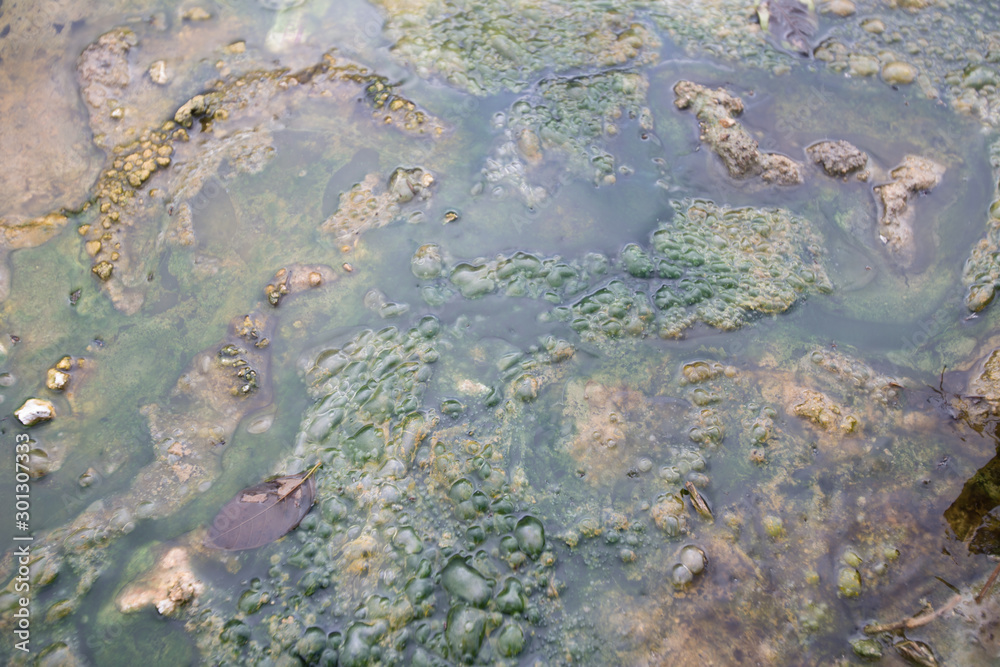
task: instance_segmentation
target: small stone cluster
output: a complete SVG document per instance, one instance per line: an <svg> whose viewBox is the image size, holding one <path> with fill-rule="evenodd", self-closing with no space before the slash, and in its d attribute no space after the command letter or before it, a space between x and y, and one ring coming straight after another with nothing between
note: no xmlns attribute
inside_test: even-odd
<svg viewBox="0 0 1000 667"><path fill-rule="evenodd" d="M28 398L23 405L14 412L15 417L25 426L31 426L53 419L56 415L55 407L52 402L46 399L34 398ZM60 392L65 391L71 380L70 370L73 370L74 362L73 358L69 356L64 356L46 371L45 385L50 391ZM81 359L77 362L82 366L84 361Z"/></svg>
<svg viewBox="0 0 1000 667"><path fill-rule="evenodd" d="M114 148L110 168L103 172L96 186L96 201L100 214L96 222L82 225L77 229L85 241L84 246L87 254L93 261L92 272L101 280L106 282L113 276L116 264L122 261L122 245L128 229L135 221L146 204L138 191L157 171L170 165L173 152L173 142L187 140L187 131L172 121L168 121L157 130L144 132L137 141Z"/></svg>
<svg viewBox="0 0 1000 667"><path fill-rule="evenodd" d="M219 349L218 362L222 367L235 369L233 386L230 387L230 393L235 396L247 396L253 393L260 387L258 370L254 368L248 359L247 351L233 343L226 343ZM234 333L248 344L259 350L266 348L270 345L270 340L265 336L263 331L267 323L261 317L246 315L242 322L234 327Z"/></svg>
<svg viewBox="0 0 1000 667"><path fill-rule="evenodd" d="M277 307L286 296L319 287L336 279L332 269L323 265L293 265L286 268L282 268L277 271L273 280L265 286L264 292L267 302L273 307Z"/></svg>

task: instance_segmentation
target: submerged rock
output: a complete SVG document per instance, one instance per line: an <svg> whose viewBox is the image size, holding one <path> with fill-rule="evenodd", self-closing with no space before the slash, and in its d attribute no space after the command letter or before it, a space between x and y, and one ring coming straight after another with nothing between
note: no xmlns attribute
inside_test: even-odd
<svg viewBox="0 0 1000 667"><path fill-rule="evenodd" d="M892 182L874 187L874 192L880 207L879 234L887 248L906 263L911 262L915 253L913 223L914 213L909 203L913 195L929 191L939 184L945 171L945 167L927 158L911 155L907 155L901 164L890 172Z"/></svg>
<svg viewBox="0 0 1000 667"><path fill-rule="evenodd" d="M760 151L758 143L735 118L743 112L743 101L721 88L713 90L690 81L681 81L675 85L674 90L676 96L675 105L680 109L691 108L698 118L701 130L701 139L721 158L732 178L742 179L759 175L764 182L782 185L795 185L803 182L800 165L786 156Z"/></svg>
<svg viewBox="0 0 1000 667"><path fill-rule="evenodd" d="M410 169L400 167L395 170L386 182L377 174L368 174L363 181L340 195L340 204L336 212L321 224L321 231L333 235L338 245L349 250L358 240L361 234L368 230L384 226L394 221L401 213L401 205L415 200L424 201L431 196L430 186L434 183L434 175L418 167Z"/></svg>
<svg viewBox="0 0 1000 667"><path fill-rule="evenodd" d="M836 177L844 177L853 172L860 171L857 176L859 180L867 180L869 173L864 170L868 162L868 155L848 142L841 140L837 141L821 141L807 148L808 155L815 162L822 165L823 169L828 175Z"/></svg>
<svg viewBox="0 0 1000 667"><path fill-rule="evenodd" d="M97 41L87 47L80 56L77 63L77 74L82 95L91 108L96 127L115 134L114 124L117 119L112 114L114 108L119 108L119 101L131 80L128 58L129 51L139 43L135 33L127 28L116 28L100 36Z"/></svg>
<svg viewBox="0 0 1000 667"><path fill-rule="evenodd" d="M825 431L835 428L846 434L856 433L858 429L858 419L849 413L826 395L817 391L807 389L799 391L792 391L791 396L793 397L787 411L804 418L815 424Z"/></svg>
<svg viewBox="0 0 1000 667"><path fill-rule="evenodd" d="M135 612L150 606L154 607L160 615L171 616L182 606L193 602L204 590L205 586L196 576L192 570L188 551L181 547L173 547L160 557L155 566L120 591L116 597L115 602L119 610L123 613Z"/></svg>

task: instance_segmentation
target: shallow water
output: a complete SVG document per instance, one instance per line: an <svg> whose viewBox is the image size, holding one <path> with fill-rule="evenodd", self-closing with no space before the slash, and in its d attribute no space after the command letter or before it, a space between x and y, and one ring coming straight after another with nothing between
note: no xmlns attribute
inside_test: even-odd
<svg viewBox="0 0 1000 667"><path fill-rule="evenodd" d="M679 664L853 664L878 651L884 664L901 664L910 639L947 664L989 664L998 657L996 597L975 601L999 554L994 512L999 392L984 362L995 348L996 306L973 315L964 303L963 264L983 232L995 191L989 113L967 114L941 81L943 100L927 99L924 83L890 86L873 76L844 76L822 60L789 56L763 38L750 10L724 3L697 12L663 3L517 3L508 17L471 3L466 16L436 3L215 3L201 21L173 7L122 3L123 24L84 2L68 1L34 16L19 6L0 6L3 107L29 113L0 123L0 144L16 149L0 180L9 295L0 304L0 395L11 464L0 478L0 496L15 499L14 445L31 436L30 529L10 528L0 607L0 646L12 664ZM205 528L228 499L265 478L304 471L318 462L315 507L285 538L257 549L225 553L205 548ZM733 177L700 135L695 113L675 107L674 84L685 79L743 98L742 124L763 149L801 162L804 183L789 187ZM898 254L880 240L875 188L911 153L946 166L940 185L910 197L914 245ZM122 61L132 77L101 105L90 105L76 56L117 24L137 35ZM819 46L874 18L888 22L884 48L904 48L929 13L859 4L853 17L821 14ZM846 139L870 155L871 180L831 178L807 158L806 147L826 139ZM170 160L140 185L128 186L125 160L142 131L165 134ZM31 535L30 644L18 637L16 536ZM51 238L24 242L13 227L62 208L68 220ZM53 401L52 422L24 428L12 414L29 396ZM865 633L864 626L909 618L927 605L954 609L912 629ZM185 141L164 123L198 93L216 106L195 113ZM43 74L22 46L51 29L50 14L60 17ZM317 277L267 302L280 268ZM66 391L45 388L46 371L67 354L73 359ZM323 59L330 53L385 78L343 74ZM102 194L108 182L125 182L131 204ZM977 48L958 29L941 52ZM162 87L146 71L160 58L170 75ZM630 50L606 36L628 32L642 45ZM115 267L107 282L90 270L106 257ZM121 212L105 238L98 231L108 211ZM234 374L252 366L260 386ZM992 100L996 83L970 88ZM697 37L710 27L719 47Z"/></svg>

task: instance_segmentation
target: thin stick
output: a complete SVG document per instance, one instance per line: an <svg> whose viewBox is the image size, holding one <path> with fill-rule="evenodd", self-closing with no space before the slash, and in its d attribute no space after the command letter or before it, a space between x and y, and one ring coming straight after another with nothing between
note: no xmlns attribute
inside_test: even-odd
<svg viewBox="0 0 1000 667"><path fill-rule="evenodd" d="M886 632L890 632L902 629L910 629L919 627L928 623L939 616L951 610L960 602L962 597L959 593L950 598L939 610L923 615L904 619L898 622L880 625L874 624L869 624L864 627L864 633L871 635Z"/></svg>
<svg viewBox="0 0 1000 667"><path fill-rule="evenodd" d="M994 583L1000 573L1000 562L992 572L987 581L975 599L976 604L981 604L982 600L990 590Z"/></svg>
<svg viewBox="0 0 1000 667"><path fill-rule="evenodd" d="M305 483L314 472L322 465L322 461L315 464L300 480L285 493L283 495L279 496L276 502L280 502L289 496Z"/></svg>

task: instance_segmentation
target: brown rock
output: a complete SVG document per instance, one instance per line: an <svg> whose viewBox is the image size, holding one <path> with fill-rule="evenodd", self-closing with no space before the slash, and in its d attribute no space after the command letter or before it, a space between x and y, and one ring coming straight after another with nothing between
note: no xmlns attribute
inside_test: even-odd
<svg viewBox="0 0 1000 667"><path fill-rule="evenodd" d="M881 210L879 232L884 243L888 249L896 253L905 261L910 261L915 251L913 244L913 213L908 204L911 195L931 190L939 183L945 171L945 167L929 159L917 156L910 155L905 157L901 165L891 172L892 182L874 187L874 193Z"/></svg>
<svg viewBox="0 0 1000 667"><path fill-rule="evenodd" d="M831 176L845 176L850 173L864 168L868 161L868 155L848 142L841 140L839 141L824 141L814 144L807 149L807 153L814 162L821 164L825 172Z"/></svg>

